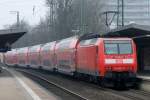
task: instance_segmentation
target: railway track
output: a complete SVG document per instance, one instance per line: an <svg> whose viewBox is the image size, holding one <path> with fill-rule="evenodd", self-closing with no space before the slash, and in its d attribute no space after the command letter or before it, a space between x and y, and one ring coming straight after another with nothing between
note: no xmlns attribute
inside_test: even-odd
<svg viewBox="0 0 150 100"><path fill-rule="evenodd" d="M147 92L139 90L134 90L130 89L132 90L123 91L109 90L111 92L117 94L121 96L123 96L131 100L149 100L150 96L150 94Z"/></svg>
<svg viewBox="0 0 150 100"><path fill-rule="evenodd" d="M111 89L103 88L96 85L83 82L79 82L85 86L90 87L86 90L89 90L91 92L91 90L96 91L91 93L94 93L92 94L96 93L97 95L96 97L92 96L90 97L87 93L87 97L85 94L83 97L82 92L82 91L75 92L61 85L56 82L56 84L54 81L50 81L50 79L46 78L43 74L34 70L30 71L29 70L17 69L17 71L19 71L29 75L37 78L48 83L49 84L53 85L54 86L71 95L74 97L75 97L80 100L100 100L98 99L105 100L117 100L115 99L120 100L149 100L150 96L150 93L146 92L147 91L137 90L132 89L130 90L120 91ZM103 95L102 99L100 96L102 96ZM102 95L99 95L100 94Z"/></svg>
<svg viewBox="0 0 150 100"><path fill-rule="evenodd" d="M125 90L117 90L106 88L104 88L91 84L88 85L94 88L98 88L102 90L107 91L109 93L113 94L126 100L149 100L150 96L150 93L146 91L140 90L131 89L127 90L129 89Z"/></svg>
<svg viewBox="0 0 150 100"><path fill-rule="evenodd" d="M55 86L53 87L58 89L56 90L61 90L66 93L70 95L70 96L74 98L71 99L80 100L89 100L85 97L81 96L81 95L67 89L67 88L60 86L60 85L53 82L45 78L34 73L29 72L24 70L21 70L17 69L17 71L22 72L26 74L30 75L30 77L39 78L37 79L43 82L45 82L52 86Z"/></svg>

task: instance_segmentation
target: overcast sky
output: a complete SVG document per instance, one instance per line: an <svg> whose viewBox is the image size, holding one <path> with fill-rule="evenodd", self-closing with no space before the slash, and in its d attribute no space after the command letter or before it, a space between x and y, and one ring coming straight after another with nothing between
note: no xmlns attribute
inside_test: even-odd
<svg viewBox="0 0 150 100"><path fill-rule="evenodd" d="M44 18L46 14L47 8L45 5L45 0L0 0L0 29L3 29L5 25L9 25L16 22L16 14L11 14L10 11L19 11L20 13L20 20L22 20L22 19L26 21L31 25L36 25L40 20L40 18ZM33 8L35 8L34 12L33 9Z"/></svg>

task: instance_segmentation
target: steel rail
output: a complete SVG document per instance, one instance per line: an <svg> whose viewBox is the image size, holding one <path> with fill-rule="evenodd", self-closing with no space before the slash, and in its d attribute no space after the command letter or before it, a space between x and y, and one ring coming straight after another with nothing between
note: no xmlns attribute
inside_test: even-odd
<svg viewBox="0 0 150 100"><path fill-rule="evenodd" d="M65 92L74 96L80 99L81 100L90 100L86 98L77 93L74 92L68 89L66 89L66 88L59 85L53 82L52 82L49 80L41 76L37 75L34 73L28 72L24 70L18 69L16 69L16 71L23 72L24 73L32 76L44 81L47 83L52 85L60 89Z"/></svg>

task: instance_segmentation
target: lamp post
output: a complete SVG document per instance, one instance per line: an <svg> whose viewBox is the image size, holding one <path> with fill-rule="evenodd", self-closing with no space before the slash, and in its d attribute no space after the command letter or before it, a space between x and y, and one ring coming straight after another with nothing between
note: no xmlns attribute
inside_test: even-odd
<svg viewBox="0 0 150 100"><path fill-rule="evenodd" d="M17 16L17 27L21 26L20 25L20 12L18 11L10 11L11 14L16 14Z"/></svg>

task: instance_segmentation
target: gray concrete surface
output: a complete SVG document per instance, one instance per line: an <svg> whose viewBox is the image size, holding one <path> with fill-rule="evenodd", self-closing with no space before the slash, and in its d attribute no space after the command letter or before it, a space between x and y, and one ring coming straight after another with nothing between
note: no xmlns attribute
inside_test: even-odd
<svg viewBox="0 0 150 100"><path fill-rule="evenodd" d="M0 72L0 100L34 100L23 90L25 89L22 89L18 83L17 81L16 83L16 81L12 75L5 70L3 70L1 74Z"/></svg>
<svg viewBox="0 0 150 100"><path fill-rule="evenodd" d="M137 77L142 80L140 84L140 89L146 91L150 92L150 75L148 74L149 75L145 74L138 74Z"/></svg>
<svg viewBox="0 0 150 100"><path fill-rule="evenodd" d="M1 74L0 72L0 100L60 100L60 98L55 95L39 85L33 81L26 77L20 73L15 71L16 70L4 68L2 72Z"/></svg>

